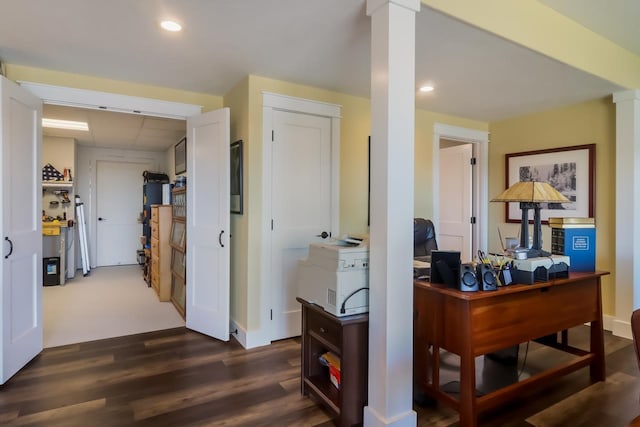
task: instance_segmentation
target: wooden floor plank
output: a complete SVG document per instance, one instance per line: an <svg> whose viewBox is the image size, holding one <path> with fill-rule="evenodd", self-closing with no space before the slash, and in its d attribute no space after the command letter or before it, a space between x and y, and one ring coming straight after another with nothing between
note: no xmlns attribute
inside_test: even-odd
<svg viewBox="0 0 640 427"><path fill-rule="evenodd" d="M236 341L221 342L181 327L168 330L47 349L0 388L0 425L7 426L54 427L185 426L296 426L327 427L332 425L329 414L315 401L300 394L300 339L281 340L269 346L245 350ZM640 413L640 375L632 342L605 333L607 382L591 384L587 368L573 373L544 388L524 394L513 404L483 415L478 424L482 427L550 427L573 425L578 427L625 426ZM524 365L525 346L521 345L518 371L525 373L558 364L564 356L537 344L530 344ZM419 426L452 427L458 425L458 414L447 407L437 405L424 407L415 406ZM587 346L590 328L584 326L569 331L572 345ZM489 376L495 374L487 370L482 375Z"/></svg>

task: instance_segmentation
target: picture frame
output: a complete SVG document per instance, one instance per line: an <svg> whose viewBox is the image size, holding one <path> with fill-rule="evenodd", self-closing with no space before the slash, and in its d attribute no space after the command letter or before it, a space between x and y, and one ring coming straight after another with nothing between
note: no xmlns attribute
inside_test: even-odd
<svg viewBox="0 0 640 427"><path fill-rule="evenodd" d="M243 214L243 140L239 140L232 143L230 147L230 213Z"/></svg>
<svg viewBox="0 0 640 427"><path fill-rule="evenodd" d="M519 181L540 181L548 183L561 193L571 200L571 203L553 204L542 204L541 215L542 222L546 224L549 217L595 217L594 205L595 201L595 144L581 145L505 154L505 179L507 188ZM513 223L520 223L522 212L518 202L505 203L505 214L506 222ZM533 213L530 209L528 222L533 223Z"/></svg>
<svg viewBox="0 0 640 427"><path fill-rule="evenodd" d="M185 173L187 169L186 146L186 137L183 137L174 147L174 166L175 174L178 175Z"/></svg>

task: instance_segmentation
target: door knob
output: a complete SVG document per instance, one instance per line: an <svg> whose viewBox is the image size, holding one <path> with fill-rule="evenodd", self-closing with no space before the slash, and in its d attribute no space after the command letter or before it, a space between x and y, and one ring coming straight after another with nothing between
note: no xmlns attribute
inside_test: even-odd
<svg viewBox="0 0 640 427"><path fill-rule="evenodd" d="M98 217L98 221L106 221L106 218Z"/></svg>
<svg viewBox="0 0 640 427"><path fill-rule="evenodd" d="M317 237L321 237L323 239L327 239L325 238L329 237L329 233L328 233L325 231L324 231L320 234L315 236Z"/></svg>

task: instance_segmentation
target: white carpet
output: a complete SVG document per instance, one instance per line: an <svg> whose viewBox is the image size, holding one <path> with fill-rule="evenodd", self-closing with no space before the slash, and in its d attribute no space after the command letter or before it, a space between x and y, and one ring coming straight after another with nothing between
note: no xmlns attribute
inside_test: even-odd
<svg viewBox="0 0 640 427"><path fill-rule="evenodd" d="M155 291L144 282L141 267L136 264L126 266L104 267L92 269L89 275L83 277L80 270L73 279L67 280L65 285L43 287L43 331L45 348L69 344L184 326L184 321L170 302L159 302Z"/></svg>

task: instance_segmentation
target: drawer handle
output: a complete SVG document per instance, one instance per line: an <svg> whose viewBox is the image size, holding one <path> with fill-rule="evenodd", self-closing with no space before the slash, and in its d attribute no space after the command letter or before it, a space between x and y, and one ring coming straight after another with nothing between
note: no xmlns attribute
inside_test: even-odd
<svg viewBox="0 0 640 427"><path fill-rule="evenodd" d="M327 330L326 332L325 328L321 327L320 330L322 333L327 333Z"/></svg>

